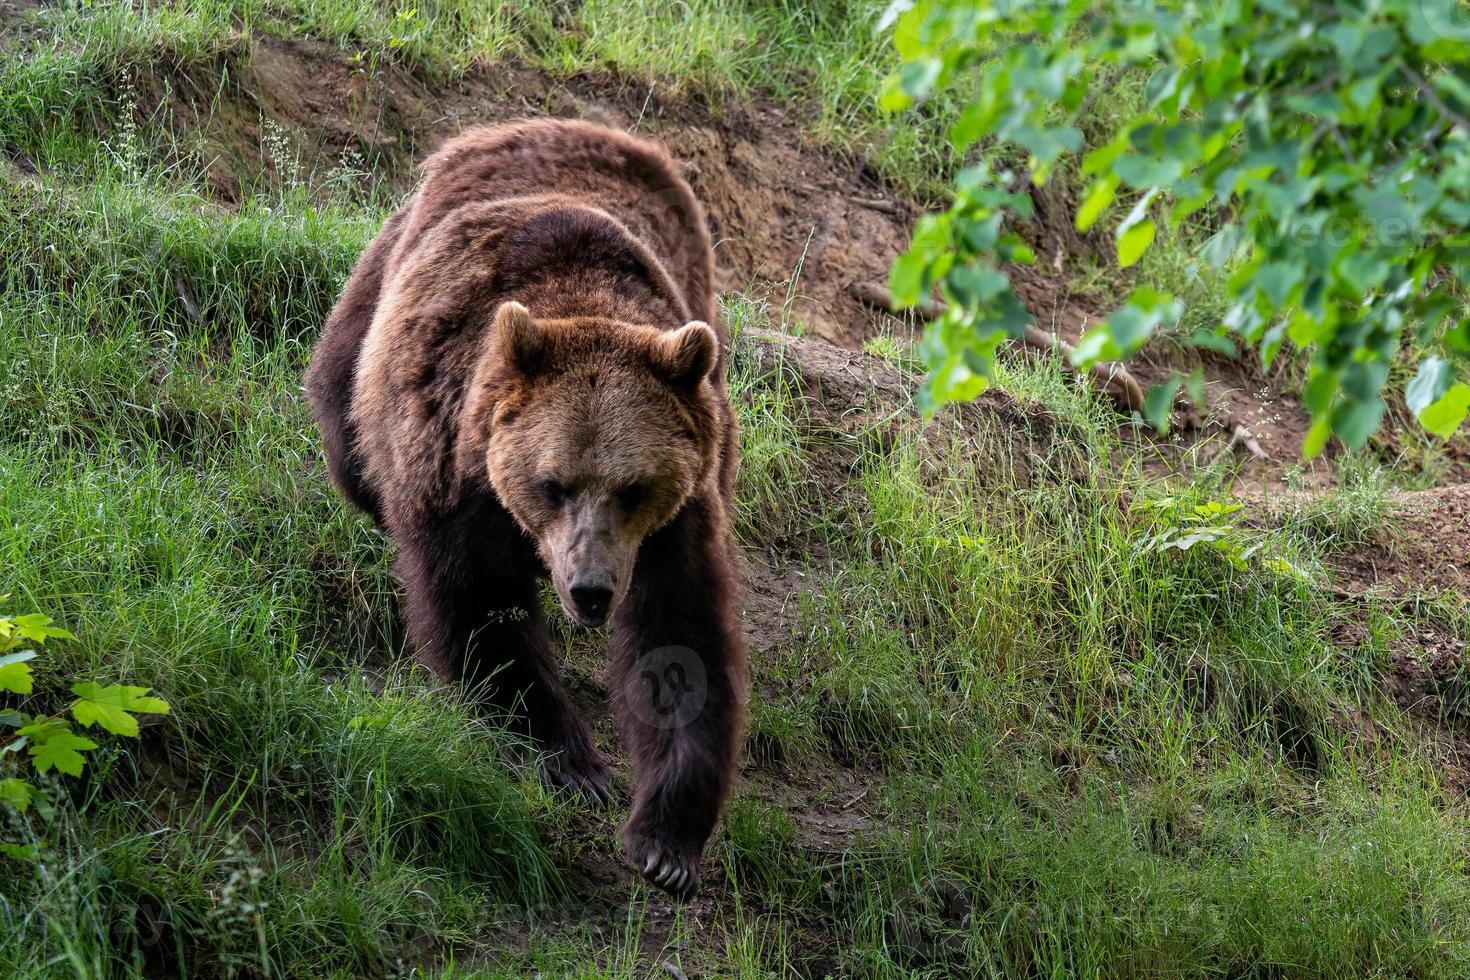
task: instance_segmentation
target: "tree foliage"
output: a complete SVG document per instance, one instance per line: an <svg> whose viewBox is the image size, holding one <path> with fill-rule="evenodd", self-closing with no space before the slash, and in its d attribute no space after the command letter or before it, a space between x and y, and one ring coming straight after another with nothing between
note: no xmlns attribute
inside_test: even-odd
<svg viewBox="0 0 1470 980"><path fill-rule="evenodd" d="M1023 332L1029 317L1009 287L1002 263L1030 261L1029 249L1006 225L1008 215L1030 216L1023 180L1046 181L1070 154L1087 182L1074 218L1081 231L1103 221L1112 226L1119 265L1132 266L1166 228L1208 236L1197 261L1225 276L1232 305L1221 323L1185 338L1184 342L1234 353L1240 344L1257 349L1267 365L1288 342L1310 359L1303 400L1315 419L1304 449L1314 455L1333 434L1349 445L1361 445L1380 422L1391 362L1405 349L1420 351L1417 374L1404 395L1424 426L1441 437L1453 434L1470 412L1470 381L1454 364L1470 347L1470 316L1462 286L1470 260L1470 7L1460 0L1150 2L1141 0L898 0L886 16L903 62L882 96L888 109L908 107L966 80L967 104L948 133L956 153L973 160L981 144L1018 163L1013 171L978 163L959 172L952 207L922 220L890 276L894 299L912 305L938 287L949 302L947 315L927 332L921 349L932 371L920 396L927 408L973 397L989 383L995 346ZM1140 285L1121 307L1083 336L1073 357L1080 365L1129 357L1158 329L1178 323L1184 310L1177 297ZM1124 74L1147 78L1139 104L1090 123L1086 148L1081 123L1092 101ZM1150 422L1163 423L1179 380L1149 398Z"/></svg>

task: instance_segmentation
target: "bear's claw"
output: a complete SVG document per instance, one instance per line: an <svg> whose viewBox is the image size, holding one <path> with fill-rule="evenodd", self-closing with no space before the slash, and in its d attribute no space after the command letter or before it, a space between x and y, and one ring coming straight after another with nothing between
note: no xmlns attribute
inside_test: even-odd
<svg viewBox="0 0 1470 980"><path fill-rule="evenodd" d="M693 897L699 890L700 882L696 861L680 855L656 842L650 841L645 843L646 855L640 870L643 877L651 884L666 892L676 900L686 900ZM636 867L638 862L637 856L630 852Z"/></svg>
<svg viewBox="0 0 1470 980"><path fill-rule="evenodd" d="M541 767L542 779L549 787L574 793L589 803L601 807L609 806L613 802L611 770L594 752L575 753L565 747L544 757Z"/></svg>

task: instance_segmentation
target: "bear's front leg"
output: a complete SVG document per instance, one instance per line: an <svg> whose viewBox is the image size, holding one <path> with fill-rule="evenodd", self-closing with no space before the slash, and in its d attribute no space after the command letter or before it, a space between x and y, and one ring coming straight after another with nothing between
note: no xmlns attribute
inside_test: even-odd
<svg viewBox="0 0 1470 980"><path fill-rule="evenodd" d="M653 884L680 898L691 896L699 885L698 862L737 771L746 704L745 643L736 619L736 574L728 528L719 505L696 497L670 525L650 536L640 549L631 589L617 612L612 681L619 724L635 765L635 788L631 815L622 832L628 857L640 873Z"/></svg>
<svg viewBox="0 0 1470 980"><path fill-rule="evenodd" d="M493 515L443 517L408 528L394 527L399 556L394 567L405 587L404 610L410 638L420 660L442 677L461 682L478 702L508 717L516 730L534 740L543 752L542 776L551 786L571 790L601 805L611 800L611 772L595 746L591 733L572 705L561 682L539 604L534 573L521 555L510 553L502 541L487 539L483 532L494 524Z"/></svg>

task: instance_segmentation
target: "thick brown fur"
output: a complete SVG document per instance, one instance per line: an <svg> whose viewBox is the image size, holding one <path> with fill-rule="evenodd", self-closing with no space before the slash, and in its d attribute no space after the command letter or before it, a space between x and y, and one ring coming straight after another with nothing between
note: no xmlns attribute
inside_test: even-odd
<svg viewBox="0 0 1470 980"><path fill-rule="evenodd" d="M544 746L548 779L605 800L610 774L562 686L538 603L538 580L550 575L570 613L589 561L606 570L613 631L609 678L619 726L635 767L635 791L623 838L631 861L651 881L678 895L698 887L697 862L733 781L746 705L745 643L737 620L737 574L730 525L739 438L725 385L728 334L715 315L710 242L701 209L668 154L656 144L581 122L542 120L473 130L446 144L423 165L423 182L361 258L315 350L306 381L335 485L388 533L395 545L409 635L423 663L471 688ZM681 678L703 674L698 714L678 725L662 721L659 685L671 649Z"/></svg>

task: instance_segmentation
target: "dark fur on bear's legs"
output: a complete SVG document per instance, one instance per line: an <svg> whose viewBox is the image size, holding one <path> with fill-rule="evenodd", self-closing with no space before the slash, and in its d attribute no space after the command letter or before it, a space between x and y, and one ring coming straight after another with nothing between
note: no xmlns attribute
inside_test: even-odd
<svg viewBox="0 0 1470 980"><path fill-rule="evenodd" d="M681 897L698 889L698 860L733 781L745 715L745 644L736 618L733 564L727 552L729 539L719 504L695 498L672 523L643 542L631 591L616 615L612 670L618 721L634 763L636 780L632 812L622 832L629 859L651 882Z"/></svg>
<svg viewBox="0 0 1470 980"><path fill-rule="evenodd" d="M562 685L538 600L535 556L507 513L492 500L482 498L454 512L408 521L389 519L400 551L394 568L404 585L407 626L420 660L445 678L460 681L485 706L506 716L515 729L533 739L544 752L543 777L553 786L570 789L597 803L607 803L611 797L611 774Z"/></svg>

